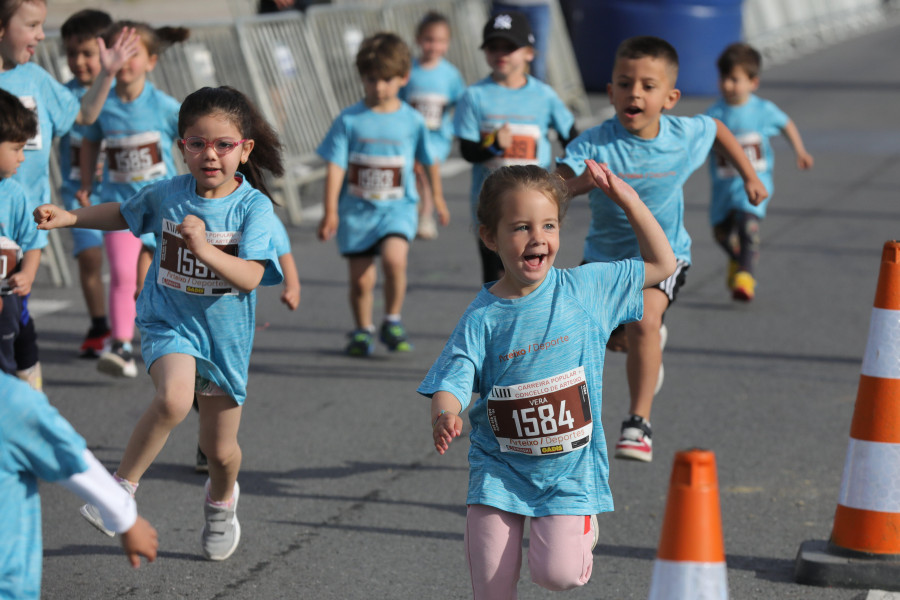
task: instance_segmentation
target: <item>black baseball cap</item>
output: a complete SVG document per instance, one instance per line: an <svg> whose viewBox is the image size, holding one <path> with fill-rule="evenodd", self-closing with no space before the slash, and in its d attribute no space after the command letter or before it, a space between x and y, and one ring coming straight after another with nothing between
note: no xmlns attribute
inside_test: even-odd
<svg viewBox="0 0 900 600"><path fill-rule="evenodd" d="M483 41L481 48L494 39L504 39L514 44L518 47L533 46L535 42L531 27L527 18L523 13L515 11L505 11L493 15L486 24L483 30Z"/></svg>

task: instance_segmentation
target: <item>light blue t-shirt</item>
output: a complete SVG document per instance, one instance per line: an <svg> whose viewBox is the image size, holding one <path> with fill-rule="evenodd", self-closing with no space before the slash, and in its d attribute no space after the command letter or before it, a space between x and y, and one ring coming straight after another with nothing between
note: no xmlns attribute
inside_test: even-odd
<svg viewBox="0 0 900 600"><path fill-rule="evenodd" d="M457 68L444 58L435 67L427 69L422 67L418 59L414 60L408 84L400 90L399 96L422 114L429 132L429 141L434 158L441 162L446 160L452 147L453 137L452 110L466 88L465 82Z"/></svg>
<svg viewBox="0 0 900 600"><path fill-rule="evenodd" d="M51 201L51 195L49 173L49 162L53 138L68 133L74 124L80 109L79 101L72 92L57 81L46 70L33 63L26 63L4 72L0 73L0 87L19 98L26 107L36 110L38 118L39 128L38 134L26 143L25 160L13 177L28 192L31 209ZM38 234L43 238L47 237L47 231L42 231Z"/></svg>
<svg viewBox="0 0 900 600"><path fill-rule="evenodd" d="M714 151L709 154L709 165L712 182L712 199L710 205L710 222L715 225L725 220L731 211L739 211L751 213L761 218L765 217L767 207L774 191L773 176L774 156L769 138L780 133L789 121L789 117L771 101L752 95L744 105L732 106L720 99L707 110L706 114L723 122L732 132L738 140L760 179L769 193L769 197L757 206L752 205L747 196L742 179L734 167Z"/></svg>
<svg viewBox="0 0 900 600"><path fill-rule="evenodd" d="M133 234L155 234L157 243L144 287L137 302L137 324L141 332L142 355L148 369L159 356L174 353L190 354L196 358L198 374L218 385L240 404L245 401L248 368L255 327L256 292L240 293L215 275L188 250L175 228L188 215L195 215L205 222L208 240L224 251L246 260L266 261L261 285L278 285L283 279L270 234L273 213L271 200L242 179L236 191L224 198L206 199L196 194L196 180L188 174L152 183L121 204L121 212Z"/></svg>
<svg viewBox="0 0 900 600"><path fill-rule="evenodd" d="M102 202L121 202L131 197L150 182L176 175L172 152L173 143L178 136L177 126L180 103L156 88L147 80L141 93L134 101L124 102L111 91L96 122L82 131L83 138L97 142L105 139L105 158L103 174L103 183L100 196Z"/></svg>
<svg viewBox="0 0 900 600"><path fill-rule="evenodd" d="M345 169L345 176L340 193L338 209L339 221L337 240L341 254L351 254L367 251L387 235L400 235L411 241L415 238L418 221L417 208L418 196L413 168L415 160L430 166L434 161L429 147L425 122L421 115L407 104L402 103L399 109L390 113L374 112L361 101L341 111L317 150L317 154L324 160Z"/></svg>
<svg viewBox="0 0 900 600"><path fill-rule="evenodd" d="M716 123L708 116L680 117L661 115L659 135L652 139L643 139L628 132L615 117L583 133L567 145L564 157L556 161L567 166L578 176L586 167L584 160L589 159L608 164L611 170L635 189L661 226L677 258L691 263L691 239L684 225L684 205L683 186L690 175L705 162L716 137ZM588 194L592 217L584 248L584 260L590 262L608 261L640 256L637 238L623 211L597 188Z"/></svg>
<svg viewBox="0 0 900 600"><path fill-rule="evenodd" d="M489 76L467 88L459 101L454 117L454 128L456 136L464 140L480 143L491 133L508 123L513 137L513 142L504 155L473 165L470 206L473 223L477 223L476 210L479 195L483 182L492 171L502 166L535 164L549 170L552 162L551 146L547 136L548 129L552 128L563 136L568 136L574 124L574 117L551 87L528 75L526 85L517 89L511 89L498 84Z"/></svg>
<svg viewBox="0 0 900 600"><path fill-rule="evenodd" d="M614 510L609 484L606 442L601 423L603 363L608 336L620 323L640 320L643 313L644 262L638 259L609 263L596 263L566 270L551 269L542 284L528 296L511 300L496 297L484 286L461 319L444 348L417 391L428 397L441 390L453 394L467 412L472 426L469 455L470 471L467 504L483 504L526 516L587 515ZM527 441L500 441L504 433L515 432L517 427L527 436ZM573 429L591 420L592 430ZM527 448L540 447L544 449L527 454Z"/></svg>
<svg viewBox="0 0 900 600"><path fill-rule="evenodd" d="M41 510L37 479L51 482L63 480L88 469L83 457L86 445L84 440L47 400L44 394L33 390L24 382L10 375L0 373L0 491L0 598L20 600L40 599L42 560Z"/></svg>
<svg viewBox="0 0 900 600"><path fill-rule="evenodd" d="M46 238L40 235L33 218L27 192L18 182L10 178L0 179L0 240L4 241L4 245L0 246L5 248L5 241L11 241L18 245L22 252L45 247L47 242Z"/></svg>
<svg viewBox="0 0 900 600"><path fill-rule="evenodd" d="M289 237L286 229L280 218L273 212L273 222L270 231L274 248L278 257L291 252L291 246Z"/></svg>

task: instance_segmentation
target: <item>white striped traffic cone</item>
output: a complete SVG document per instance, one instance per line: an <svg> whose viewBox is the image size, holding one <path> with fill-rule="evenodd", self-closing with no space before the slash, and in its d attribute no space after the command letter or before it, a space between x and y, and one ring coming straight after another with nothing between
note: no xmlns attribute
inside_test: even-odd
<svg viewBox="0 0 900 600"><path fill-rule="evenodd" d="M715 458L713 451L692 449L676 453L671 478L658 553L654 565L649 600L728 600L728 589Z"/></svg>
<svg viewBox="0 0 900 600"><path fill-rule="evenodd" d="M868 340L862 367L839 498L830 542L808 541L801 545L795 565L795 577L798 582L813 585L900 590L900 242L892 241L884 245Z"/></svg>

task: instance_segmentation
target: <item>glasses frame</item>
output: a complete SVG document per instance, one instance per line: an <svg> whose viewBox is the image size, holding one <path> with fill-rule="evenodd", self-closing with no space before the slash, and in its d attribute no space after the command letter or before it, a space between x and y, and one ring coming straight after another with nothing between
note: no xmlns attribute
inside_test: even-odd
<svg viewBox="0 0 900 600"><path fill-rule="evenodd" d="M179 142L184 150L192 154L199 154L209 148L212 148L218 156L225 156L231 153L240 145L250 140L249 138L238 140L232 140L229 138L217 138L211 141L199 136L192 136L187 138L179 139ZM234 147L226 152L221 153L216 149L215 144L221 140L230 142L234 142ZM202 140L205 144L204 148L195 151L189 148L188 149L187 141L193 139Z"/></svg>

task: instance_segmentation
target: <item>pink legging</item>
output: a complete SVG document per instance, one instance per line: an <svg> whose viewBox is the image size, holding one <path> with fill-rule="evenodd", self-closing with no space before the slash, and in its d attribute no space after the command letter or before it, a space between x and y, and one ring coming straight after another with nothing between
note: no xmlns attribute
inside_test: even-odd
<svg viewBox="0 0 900 600"><path fill-rule="evenodd" d="M137 282L137 262L143 243L128 230L105 232L104 241L110 270L109 307L112 335L113 339L130 341L133 337L136 314L135 294Z"/></svg>
<svg viewBox="0 0 900 600"><path fill-rule="evenodd" d="M517 586L522 560L522 542L526 517L484 505L468 505L465 538L466 553L472 581L474 600L517 600ZM533 582L551 591L562 591L585 585L590 578L593 562L592 547L593 537L589 516L553 515L531 518L528 563Z"/></svg>

